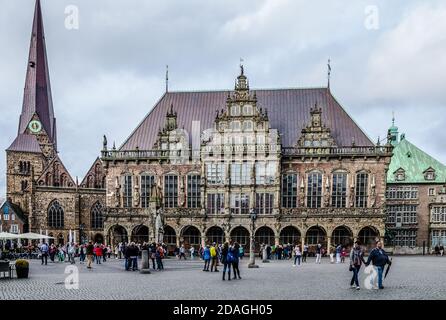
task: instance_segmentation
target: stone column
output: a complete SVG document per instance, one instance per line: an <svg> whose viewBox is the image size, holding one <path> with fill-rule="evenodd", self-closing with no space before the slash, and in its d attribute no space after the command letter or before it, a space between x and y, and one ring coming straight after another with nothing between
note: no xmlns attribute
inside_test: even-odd
<svg viewBox="0 0 446 320"><path fill-rule="evenodd" d="M280 236L275 235L275 246L278 246L280 243Z"/></svg>
<svg viewBox="0 0 446 320"><path fill-rule="evenodd" d="M149 256L149 254L148 250L142 250L142 255L141 264L140 273L146 274L150 274Z"/></svg>
<svg viewBox="0 0 446 320"><path fill-rule="evenodd" d="M327 239L327 254L329 254L331 249L331 236L328 236Z"/></svg>

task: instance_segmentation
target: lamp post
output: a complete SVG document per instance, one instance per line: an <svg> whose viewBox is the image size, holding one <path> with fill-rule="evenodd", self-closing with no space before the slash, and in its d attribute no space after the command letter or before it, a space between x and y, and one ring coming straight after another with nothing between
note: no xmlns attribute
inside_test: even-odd
<svg viewBox="0 0 446 320"><path fill-rule="evenodd" d="M255 225L255 221L257 218L257 214L255 209L253 207L250 211L251 227L250 247L250 258L248 266L248 268L258 268L258 265L255 264L255 251L254 253L255 245L254 235Z"/></svg>

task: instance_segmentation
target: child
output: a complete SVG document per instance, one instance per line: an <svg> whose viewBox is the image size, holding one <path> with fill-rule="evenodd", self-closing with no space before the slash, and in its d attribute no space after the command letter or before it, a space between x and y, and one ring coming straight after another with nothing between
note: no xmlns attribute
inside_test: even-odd
<svg viewBox="0 0 446 320"><path fill-rule="evenodd" d="M344 263L345 261L346 253L347 255L345 247L343 247L341 253L341 263Z"/></svg>

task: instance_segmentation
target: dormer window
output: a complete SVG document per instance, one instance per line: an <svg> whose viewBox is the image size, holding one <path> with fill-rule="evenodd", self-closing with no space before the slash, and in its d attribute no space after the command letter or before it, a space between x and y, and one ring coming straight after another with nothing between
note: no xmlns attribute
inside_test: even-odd
<svg viewBox="0 0 446 320"><path fill-rule="evenodd" d="M238 105L233 105L231 108L231 116L238 116L240 113L240 106Z"/></svg>
<svg viewBox="0 0 446 320"><path fill-rule="evenodd" d="M252 113L253 107L250 105L245 105L243 108L243 114L248 116L252 115Z"/></svg>
<svg viewBox="0 0 446 320"><path fill-rule="evenodd" d="M395 175L395 180L398 181L404 181L405 179L405 170L401 168L399 169L394 173Z"/></svg>
<svg viewBox="0 0 446 320"><path fill-rule="evenodd" d="M435 174L435 170L432 168L430 168L423 172L424 173L424 177L426 181L427 180L430 181L435 180L436 176Z"/></svg>
<svg viewBox="0 0 446 320"><path fill-rule="evenodd" d="M253 121L245 121L243 124L244 129L245 131L249 131L252 130L253 125L252 122Z"/></svg>

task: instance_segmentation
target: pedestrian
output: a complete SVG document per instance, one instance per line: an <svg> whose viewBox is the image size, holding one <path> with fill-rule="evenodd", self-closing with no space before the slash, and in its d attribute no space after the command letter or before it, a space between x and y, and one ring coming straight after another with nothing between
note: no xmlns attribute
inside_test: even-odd
<svg viewBox="0 0 446 320"><path fill-rule="evenodd" d="M94 249L94 253L96 257L96 264L101 264L102 252L102 247L101 249L100 245L96 244L96 247Z"/></svg>
<svg viewBox="0 0 446 320"><path fill-rule="evenodd" d="M295 268L296 264L296 260L298 264L296 265L300 266L301 262L301 257L302 255L301 250L299 245L296 245L294 249L294 255L295 255L293 267L294 266Z"/></svg>
<svg viewBox="0 0 446 320"><path fill-rule="evenodd" d="M378 274L378 288L380 289L384 289L382 282L383 282L383 273L385 265L387 264L391 265L391 262L387 254L382 248L382 244L381 240L376 242L376 247L371 251L367 261L366 263L367 267L372 261L374 267L375 267Z"/></svg>
<svg viewBox="0 0 446 320"><path fill-rule="evenodd" d="M82 244L79 249L79 258L80 258L79 260L81 264L83 264L85 260L86 250L86 248L84 244Z"/></svg>
<svg viewBox="0 0 446 320"><path fill-rule="evenodd" d="M195 250L194 246L190 246L192 247L189 249L190 253L190 256L193 261L194 258L194 254Z"/></svg>
<svg viewBox="0 0 446 320"><path fill-rule="evenodd" d="M232 251L230 250L228 242L225 242L222 249L221 254L221 261L223 264L223 274L222 279L223 281L225 280L226 270L228 273L228 281L232 280L231 279L231 267L232 263L234 260L232 253Z"/></svg>
<svg viewBox="0 0 446 320"><path fill-rule="evenodd" d="M106 246L102 244L100 247L102 251L103 262L106 262L107 251L107 247Z"/></svg>
<svg viewBox="0 0 446 320"><path fill-rule="evenodd" d="M336 262L337 264L341 262L341 258L342 246L343 245L339 244L338 245L336 248Z"/></svg>
<svg viewBox="0 0 446 320"><path fill-rule="evenodd" d="M321 263L322 247L322 246L319 242L316 247L316 263L319 264Z"/></svg>
<svg viewBox="0 0 446 320"><path fill-rule="evenodd" d="M42 266L43 264L47 265L47 259L49 251L49 249L48 245L44 242L40 247L41 255L41 261Z"/></svg>
<svg viewBox="0 0 446 320"><path fill-rule="evenodd" d="M438 244L437 244L434 249L436 255L437 257L440 253L440 249Z"/></svg>
<svg viewBox="0 0 446 320"><path fill-rule="evenodd" d="M124 251L123 250L123 245L121 241L118 245L118 259L122 259L122 255Z"/></svg>
<svg viewBox="0 0 446 320"><path fill-rule="evenodd" d="M341 263L345 263L345 258L347 254L346 252L346 248L344 247L343 246L341 253Z"/></svg>
<svg viewBox="0 0 446 320"><path fill-rule="evenodd" d="M179 250L179 259L181 260L182 256L183 257L185 261L186 259L185 250L186 250L184 246L184 244L182 244Z"/></svg>
<svg viewBox="0 0 446 320"><path fill-rule="evenodd" d="M74 243L70 243L68 247L68 260L71 264L75 264L74 255L75 257L75 249L76 251Z"/></svg>
<svg viewBox="0 0 446 320"><path fill-rule="evenodd" d="M157 269L155 268L156 252L156 243L152 243L149 248L150 258L152 262L152 264L153 270Z"/></svg>
<svg viewBox="0 0 446 320"><path fill-rule="evenodd" d="M133 241L129 246L127 251L128 251L129 260L130 260L128 267L128 269L132 268L132 271L134 271L138 270L137 259L139 254L139 250L135 243Z"/></svg>
<svg viewBox="0 0 446 320"><path fill-rule="evenodd" d="M156 252L156 258L157 266L157 270L162 270L164 269L162 260L164 257L164 248L159 244L158 244Z"/></svg>
<svg viewBox="0 0 446 320"><path fill-rule="evenodd" d="M91 265L93 260L94 248L94 247L91 241L90 241L86 247L87 263L87 268L91 269Z"/></svg>
<svg viewBox="0 0 446 320"><path fill-rule="evenodd" d="M204 267L203 271L209 271L209 267L211 258L211 255L209 245L206 244L206 245L203 250L203 259L205 263L204 262Z"/></svg>
<svg viewBox="0 0 446 320"><path fill-rule="evenodd" d="M51 262L55 263L55 256L57 252L57 249L53 243L52 243L49 249L49 254Z"/></svg>
<svg viewBox="0 0 446 320"><path fill-rule="evenodd" d="M217 268L218 258L217 251L217 247L215 242L214 242L210 249L211 258L212 262L211 263L211 272L216 271L214 272L219 272L219 270Z"/></svg>
<svg viewBox="0 0 446 320"><path fill-rule="evenodd" d="M333 264L334 262L334 255L333 248L331 248L329 249L330 263Z"/></svg>
<svg viewBox="0 0 446 320"><path fill-rule="evenodd" d="M234 276L233 279L237 279L237 275L239 279L241 279L239 267L240 250L240 246L236 241L230 249L232 253L233 259L232 264Z"/></svg>
<svg viewBox="0 0 446 320"><path fill-rule="evenodd" d="M239 253L240 259L243 259L244 255L244 248L241 244L239 248ZM270 254L271 256L271 253Z"/></svg>
<svg viewBox="0 0 446 320"><path fill-rule="evenodd" d="M305 243L303 247L302 262L306 262L306 259L308 255L308 245L306 244Z"/></svg>
<svg viewBox="0 0 446 320"><path fill-rule="evenodd" d="M440 256L443 256L444 254L444 248L442 244L441 243L439 248L440 252Z"/></svg>
<svg viewBox="0 0 446 320"><path fill-rule="evenodd" d="M362 263L365 263L363 250L362 250L358 241L356 241L353 247L350 252L350 265L349 270L353 272L353 275L351 280L350 285L352 288L356 288L356 290L360 290L359 281L359 273Z"/></svg>

